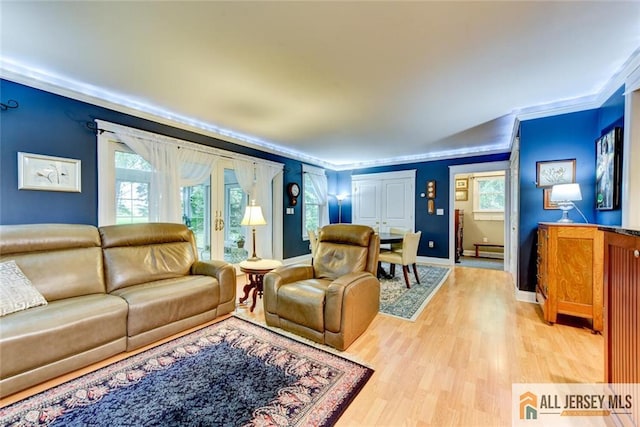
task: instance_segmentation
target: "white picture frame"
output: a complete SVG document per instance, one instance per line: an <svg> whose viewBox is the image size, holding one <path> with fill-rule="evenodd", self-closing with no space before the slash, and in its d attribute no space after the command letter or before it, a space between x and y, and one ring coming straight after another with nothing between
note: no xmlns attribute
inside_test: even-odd
<svg viewBox="0 0 640 427"><path fill-rule="evenodd" d="M22 152L18 152L18 190L25 190L55 191L68 192L81 192L81 161L77 159L73 159L42 155Z"/></svg>
<svg viewBox="0 0 640 427"><path fill-rule="evenodd" d="M574 183L576 174L576 159L568 159L566 160L544 161L536 161L536 185L538 188L545 187L551 187L554 185L559 184Z"/></svg>

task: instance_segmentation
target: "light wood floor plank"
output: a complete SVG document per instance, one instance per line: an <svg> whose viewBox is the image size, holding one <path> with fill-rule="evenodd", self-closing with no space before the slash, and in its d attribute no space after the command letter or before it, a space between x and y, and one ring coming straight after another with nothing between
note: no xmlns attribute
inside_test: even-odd
<svg viewBox="0 0 640 427"><path fill-rule="evenodd" d="M378 315L365 333L344 354L375 368L375 373L338 422L338 426L498 426L511 425L511 385L515 382L600 382L604 381L603 360L604 343L602 335L594 335L586 326L570 319L560 319L558 324L550 326L543 322L537 305L516 301L510 274L499 271L455 266L448 279L414 323L384 315ZM253 313L249 313L248 306L238 306L238 312L259 322L264 323L261 300ZM1 401L1 406L58 383L50 382ZM240 295L245 278L239 277L238 288ZM64 378L80 375L84 370Z"/></svg>

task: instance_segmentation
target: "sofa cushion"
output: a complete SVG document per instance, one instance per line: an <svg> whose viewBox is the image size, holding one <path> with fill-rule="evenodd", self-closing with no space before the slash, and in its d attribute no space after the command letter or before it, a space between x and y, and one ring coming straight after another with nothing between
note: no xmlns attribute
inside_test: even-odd
<svg viewBox="0 0 640 427"><path fill-rule="evenodd" d="M280 287L277 292L277 310L280 317L315 330L319 332L324 332L324 308L326 289L330 282L326 280L310 279L297 281L294 285L284 285Z"/></svg>
<svg viewBox="0 0 640 427"><path fill-rule="evenodd" d="M0 263L0 316L38 306L47 304L46 300L23 273L13 260Z"/></svg>
<svg viewBox="0 0 640 427"><path fill-rule="evenodd" d="M0 345L2 349L2 363L0 363L0 378L6 378L81 353L126 336L127 304L120 298L104 294L96 294L55 301L45 306L36 307L29 310L13 313L2 318L0 322ZM125 342L121 351L125 350Z"/></svg>
<svg viewBox="0 0 640 427"><path fill-rule="evenodd" d="M48 302L66 298L105 292L103 273L102 251L100 247L100 240L97 228L89 225L59 224L34 224L30 225L10 225L0 226L0 261L14 260L19 267Z"/></svg>
<svg viewBox="0 0 640 427"><path fill-rule="evenodd" d="M160 280L180 277L190 274L190 270L197 258L192 232L184 224L161 223L149 223L100 227L99 231L102 239L106 286L109 293L122 288Z"/></svg>
<svg viewBox="0 0 640 427"><path fill-rule="evenodd" d="M130 337L183 319L215 309L218 305L220 300L220 287L218 282L215 278L207 276L187 276L177 278L161 280L123 288L113 291L112 295L119 296L127 302L129 307L127 332Z"/></svg>

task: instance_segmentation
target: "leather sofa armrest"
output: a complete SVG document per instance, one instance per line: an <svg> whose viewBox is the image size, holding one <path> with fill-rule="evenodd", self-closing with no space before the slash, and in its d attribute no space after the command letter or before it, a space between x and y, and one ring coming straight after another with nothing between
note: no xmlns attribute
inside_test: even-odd
<svg viewBox="0 0 640 427"><path fill-rule="evenodd" d="M235 300L236 288L236 271L232 264L218 260L208 260L204 261L198 261L194 263L191 269L191 274L196 275L204 275L214 277L217 279L220 287L220 303L224 303L230 301Z"/></svg>
<svg viewBox="0 0 640 427"><path fill-rule="evenodd" d="M288 265L286 266L278 267L264 276L263 283L264 305L266 312L277 314L277 295L279 287L291 283L303 280L314 278L314 270L312 266L302 265Z"/></svg>
<svg viewBox="0 0 640 427"><path fill-rule="evenodd" d="M340 277L332 282L327 289L325 305L325 329L334 332L341 331L343 320L342 318L347 312L345 305L349 304L349 300L353 300L357 304L366 300L368 305L373 301L374 307L359 307L364 311L375 310L376 313L379 308L379 291L380 285L378 279L370 273L366 272L354 272ZM368 294L375 294L375 298L363 298Z"/></svg>

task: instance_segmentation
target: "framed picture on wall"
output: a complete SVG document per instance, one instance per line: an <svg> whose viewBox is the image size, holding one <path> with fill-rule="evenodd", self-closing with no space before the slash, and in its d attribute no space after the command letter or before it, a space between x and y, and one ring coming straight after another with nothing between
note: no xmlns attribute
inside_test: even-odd
<svg viewBox="0 0 640 427"><path fill-rule="evenodd" d="M621 160L622 130L619 126L612 129L596 140L596 181L595 185L596 195L596 209L601 210L612 210L618 208L621 181L620 177L621 173L621 168L620 164Z"/></svg>
<svg viewBox="0 0 640 427"><path fill-rule="evenodd" d="M548 210L555 210L559 209L557 203L550 200L551 192L551 188L544 188L543 191L543 209Z"/></svg>
<svg viewBox="0 0 640 427"><path fill-rule="evenodd" d="M456 178L455 181L455 189L458 190L467 190L468 188L468 178Z"/></svg>
<svg viewBox="0 0 640 427"><path fill-rule="evenodd" d="M550 187L557 184L575 183L576 159L569 159L567 160L543 161L536 162L536 184L538 188L543 187Z"/></svg>
<svg viewBox="0 0 640 427"><path fill-rule="evenodd" d="M76 159L63 158L22 152L18 152L18 189L25 190L60 191L67 192L81 192L81 161Z"/></svg>
<svg viewBox="0 0 640 427"><path fill-rule="evenodd" d="M455 193L455 201L467 201L468 199L468 191L466 190L456 190Z"/></svg>

